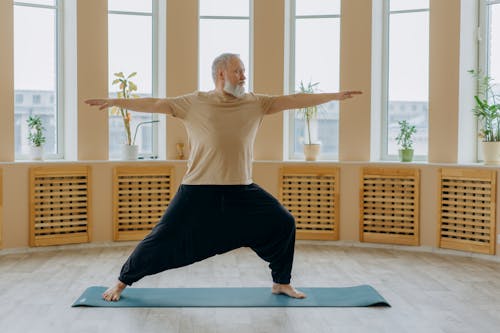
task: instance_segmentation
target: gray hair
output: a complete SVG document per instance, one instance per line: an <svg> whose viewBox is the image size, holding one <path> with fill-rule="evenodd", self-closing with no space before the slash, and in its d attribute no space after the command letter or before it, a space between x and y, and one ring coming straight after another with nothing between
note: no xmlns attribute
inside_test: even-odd
<svg viewBox="0 0 500 333"><path fill-rule="evenodd" d="M229 63L229 60L235 57L239 59L240 58L239 54L229 53L223 53L215 58L212 64L212 77L215 84L217 81L217 75L218 71L222 69L222 70L226 69Z"/></svg>

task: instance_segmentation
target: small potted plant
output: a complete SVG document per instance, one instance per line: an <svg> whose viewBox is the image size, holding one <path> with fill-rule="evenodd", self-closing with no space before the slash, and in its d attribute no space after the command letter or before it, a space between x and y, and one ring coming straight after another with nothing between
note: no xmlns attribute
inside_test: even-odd
<svg viewBox="0 0 500 333"><path fill-rule="evenodd" d="M416 128L415 125L411 125L405 120L401 121L398 121L399 126L400 130L399 135L395 138L397 143L400 147L399 152L399 158L401 162L411 162L413 159L414 150L413 147L413 136L416 132Z"/></svg>
<svg viewBox="0 0 500 333"><path fill-rule="evenodd" d="M46 139L43 133L44 129L42 122L41 117L37 115L30 115L27 120L27 124L29 129L29 133L28 138L30 144L31 156L32 160L43 160L43 144L45 143Z"/></svg>
<svg viewBox="0 0 500 333"><path fill-rule="evenodd" d="M297 110L298 114L306 121L307 140L303 147L306 161L315 161L320 152L320 142L313 143L311 136L311 121L317 119L318 113L318 106L313 106L302 108ZM314 93L317 89L319 82L314 83L310 82L306 85L301 81L299 87L299 93Z"/></svg>
<svg viewBox="0 0 500 333"><path fill-rule="evenodd" d="M122 159L127 160L133 160L137 159L138 153L138 147L132 139L130 124L131 120L131 114L129 110L119 107L111 107L111 115L120 115L122 119L124 126L126 141L121 148ZM125 77L122 71L117 73L114 73L115 79L112 83L112 85L118 85L119 89L117 93L117 98L129 99L139 97L132 92L137 91L137 87L135 83L130 80L138 74L134 72Z"/></svg>
<svg viewBox="0 0 500 333"><path fill-rule="evenodd" d="M471 70L468 72L473 75L477 82L477 91L474 97L476 104L472 111L477 120L479 120L481 127L479 135L482 139L481 143L483 154L483 159L485 164L500 164L500 105L496 99L499 95L494 93L494 89L493 79L486 75L483 76L480 71Z"/></svg>

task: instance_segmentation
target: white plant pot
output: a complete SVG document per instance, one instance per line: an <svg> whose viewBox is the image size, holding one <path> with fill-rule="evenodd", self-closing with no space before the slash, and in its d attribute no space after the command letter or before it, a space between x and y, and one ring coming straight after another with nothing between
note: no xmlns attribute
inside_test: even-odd
<svg viewBox="0 0 500 333"><path fill-rule="evenodd" d="M124 160L137 160L138 156L138 152L139 148L138 145L133 145L123 144L121 147L121 159Z"/></svg>
<svg viewBox="0 0 500 333"><path fill-rule="evenodd" d="M44 147L42 146L30 146L30 156L32 160L43 160L44 151Z"/></svg>
<svg viewBox="0 0 500 333"><path fill-rule="evenodd" d="M303 148L304 150L305 160L308 161L316 161L318 156L320 152L320 144L304 144Z"/></svg>
<svg viewBox="0 0 500 333"><path fill-rule="evenodd" d="M481 142L483 157L484 164L490 164L495 165L500 164L500 142Z"/></svg>

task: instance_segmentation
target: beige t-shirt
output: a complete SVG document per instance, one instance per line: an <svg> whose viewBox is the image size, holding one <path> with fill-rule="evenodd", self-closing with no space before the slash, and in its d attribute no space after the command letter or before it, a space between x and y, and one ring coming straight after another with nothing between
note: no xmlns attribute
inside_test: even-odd
<svg viewBox="0 0 500 333"><path fill-rule="evenodd" d="M189 144L191 149L187 166L187 171L181 183L194 185L207 184L221 185L244 184L252 184L252 171L253 149L255 138L264 116L272 104L275 97L249 93L240 98L224 95L216 91L196 92L167 100L173 111L173 116L182 120L188 133Z"/></svg>

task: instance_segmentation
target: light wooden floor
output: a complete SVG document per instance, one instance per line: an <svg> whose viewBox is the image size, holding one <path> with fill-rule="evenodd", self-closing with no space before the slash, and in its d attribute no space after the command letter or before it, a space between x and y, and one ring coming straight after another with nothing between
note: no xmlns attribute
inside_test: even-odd
<svg viewBox="0 0 500 333"><path fill-rule="evenodd" d="M134 332L288 332L450 332L500 332L500 263L471 258L428 253L328 245L297 244L293 283L297 286L348 286L360 284L371 284L391 303L392 308L171 308L149 309L73 308L69 307L85 288L92 285L106 285L113 282L123 262L132 250L132 246L70 249L22 254L0 255L0 333L21 332L117 332L121 333ZM142 280L134 286L151 287L270 286L270 275L266 264L248 249L240 249L190 266L162 273Z"/></svg>

